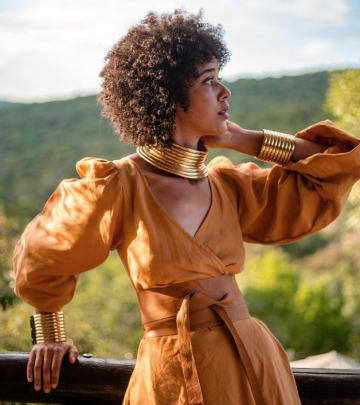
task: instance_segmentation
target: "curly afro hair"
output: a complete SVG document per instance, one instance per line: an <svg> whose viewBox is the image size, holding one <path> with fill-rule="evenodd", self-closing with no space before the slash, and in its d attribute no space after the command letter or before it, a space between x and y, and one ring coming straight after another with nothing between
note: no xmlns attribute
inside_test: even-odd
<svg viewBox="0 0 360 405"><path fill-rule="evenodd" d="M102 89L97 100L104 106L100 116L109 118L113 125L115 132L119 134L122 140L134 146L149 146L161 149L167 147L172 140L175 129L175 115L178 105L186 112L189 107L188 90L198 76L196 65L208 63L215 58L221 68L227 63L231 55L223 39L224 31L220 24L216 26L203 22L203 9L196 14L187 13L184 9L177 9L172 13L157 14L151 10L141 23L130 28L126 35L116 43L105 58L106 63L100 74L102 78Z"/></svg>

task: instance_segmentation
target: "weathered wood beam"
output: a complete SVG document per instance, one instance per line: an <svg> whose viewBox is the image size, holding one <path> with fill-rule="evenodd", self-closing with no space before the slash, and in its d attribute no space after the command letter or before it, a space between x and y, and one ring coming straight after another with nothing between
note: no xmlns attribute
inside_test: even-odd
<svg viewBox="0 0 360 405"><path fill-rule="evenodd" d="M294 374L299 392L300 397L303 405L317 405L321 404L332 405L344 405L342 404L360 405L360 370L351 369L347 370L341 369L316 369L292 368Z"/></svg>
<svg viewBox="0 0 360 405"><path fill-rule="evenodd" d="M6 401L27 402L58 404L121 404L127 386L132 372L135 366L136 360L127 360L123 359L94 357L90 358L85 358L80 355L75 364L70 364L66 357L62 364L60 374L60 381L57 389L53 390L48 394L41 392L35 391L32 384L28 383L26 377L26 367L29 356L29 353L6 352L0 352L0 400Z"/></svg>
<svg viewBox="0 0 360 405"><path fill-rule="evenodd" d="M32 384L28 383L26 379L26 369L29 353L5 352L0 352L0 401L29 402L57 404L117 404L121 404L132 372L137 361L113 358L102 358L98 357L86 358L80 356L77 362L71 365L66 358L61 367L60 382L58 388L49 394L35 391ZM294 374L303 405L318 405L322 404L331 405L360 405L360 370L310 369L293 369Z"/></svg>

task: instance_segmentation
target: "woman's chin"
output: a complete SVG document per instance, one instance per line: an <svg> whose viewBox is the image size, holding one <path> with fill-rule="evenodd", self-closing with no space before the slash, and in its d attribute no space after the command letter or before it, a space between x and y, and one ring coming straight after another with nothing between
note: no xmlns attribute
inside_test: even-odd
<svg viewBox="0 0 360 405"><path fill-rule="evenodd" d="M221 136L225 134L227 130L227 126L225 122L224 125L210 128L209 129L204 131L202 137L206 138L207 137L217 136Z"/></svg>
<svg viewBox="0 0 360 405"><path fill-rule="evenodd" d="M213 135L216 135L220 136L225 134L227 130L227 128L226 124L221 128L219 128L219 131L215 134Z"/></svg>
<svg viewBox="0 0 360 405"><path fill-rule="evenodd" d="M224 125L218 126L217 128L213 128L213 130L206 135L218 136L223 135L224 135L227 130L227 126L225 122L224 121Z"/></svg>

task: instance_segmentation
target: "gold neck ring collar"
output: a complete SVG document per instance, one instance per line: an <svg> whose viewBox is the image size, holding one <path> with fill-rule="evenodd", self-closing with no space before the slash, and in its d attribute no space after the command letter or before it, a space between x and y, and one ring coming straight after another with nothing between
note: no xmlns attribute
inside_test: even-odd
<svg viewBox="0 0 360 405"><path fill-rule="evenodd" d="M205 163L205 159L208 154L208 150L203 144L199 143L199 147L205 150L197 150L191 149L171 141L171 147L167 148L162 151L158 149L150 147L142 147L144 146L137 147L137 153L145 160L149 163L158 168L180 176L191 179L201 179L207 177L209 173Z"/></svg>

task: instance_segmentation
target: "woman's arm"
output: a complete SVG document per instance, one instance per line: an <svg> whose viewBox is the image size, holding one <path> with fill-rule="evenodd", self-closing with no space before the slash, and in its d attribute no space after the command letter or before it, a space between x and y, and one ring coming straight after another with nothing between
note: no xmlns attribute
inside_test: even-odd
<svg viewBox="0 0 360 405"><path fill-rule="evenodd" d="M295 162L291 161L284 166L275 164L270 168L262 168L253 162L242 163L235 165L225 156L218 156L208 163L208 168L216 170L229 186L229 193L235 193L238 210L239 225L245 242L276 245L294 242L323 228L335 220L341 211L353 186L360 177L360 139L338 127L329 120L324 120L295 133L295 139L301 141L299 145L306 147L306 151L299 150L296 159L302 154L308 156ZM216 147L233 147L253 153L260 146L251 140L260 138L256 130L247 136L234 124L229 122L229 128L221 146L219 146L220 135ZM316 149L308 149L307 145L314 146L314 143L325 149L322 153L316 153Z"/></svg>
<svg viewBox="0 0 360 405"><path fill-rule="evenodd" d="M258 156L262 145L264 135L262 131L250 130L244 129L231 121L227 121L227 130L223 135L217 136L206 136L201 138L200 141L207 146L211 148L219 148L232 149L242 153L254 156ZM291 161L295 162L317 153L322 153L329 147L317 142L313 142L305 139L295 138L295 149L291 159Z"/></svg>
<svg viewBox="0 0 360 405"><path fill-rule="evenodd" d="M232 145L230 145L230 149L253 156L257 156L259 155L264 136L262 131L248 130L238 127L238 129L234 128L233 130L237 135L232 137ZM328 147L315 142L303 139L295 138L295 149L290 161L296 162L302 159L304 159L316 153L321 153L325 151Z"/></svg>

